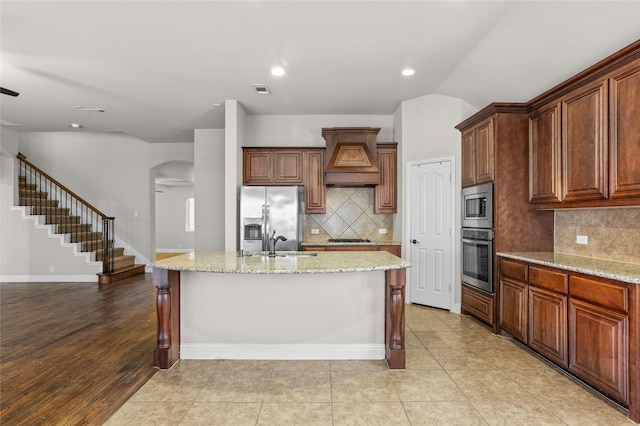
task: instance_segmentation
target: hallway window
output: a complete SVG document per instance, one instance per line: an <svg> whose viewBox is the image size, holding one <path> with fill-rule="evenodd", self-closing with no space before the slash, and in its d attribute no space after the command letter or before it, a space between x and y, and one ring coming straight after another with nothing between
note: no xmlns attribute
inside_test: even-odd
<svg viewBox="0 0 640 426"><path fill-rule="evenodd" d="M193 197L185 198L186 203L185 204L185 219L186 217L185 226L185 232L195 232L195 206L194 208L195 200Z"/></svg>

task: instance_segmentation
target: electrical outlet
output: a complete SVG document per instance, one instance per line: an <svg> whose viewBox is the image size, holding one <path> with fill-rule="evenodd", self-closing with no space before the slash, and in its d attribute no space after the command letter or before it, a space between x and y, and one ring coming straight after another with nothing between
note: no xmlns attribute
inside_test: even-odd
<svg viewBox="0 0 640 426"><path fill-rule="evenodd" d="M579 244L584 244L584 245L588 244L588 236L582 235L577 235L576 239L576 243Z"/></svg>
<svg viewBox="0 0 640 426"><path fill-rule="evenodd" d="M49 273L54 273L54 266L50 266L49 269Z"/></svg>
<svg viewBox="0 0 640 426"><path fill-rule="evenodd" d="M314 228L312 229L311 230L311 234L319 234L319 229Z"/></svg>
<svg viewBox="0 0 640 426"><path fill-rule="evenodd" d="M380 233L378 234L385 234L387 233L387 229L385 228L379 228L378 232Z"/></svg>

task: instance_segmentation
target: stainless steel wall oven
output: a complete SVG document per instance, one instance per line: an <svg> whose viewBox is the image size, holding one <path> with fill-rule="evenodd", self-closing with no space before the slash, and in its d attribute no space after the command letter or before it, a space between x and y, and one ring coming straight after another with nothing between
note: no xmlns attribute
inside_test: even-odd
<svg viewBox="0 0 640 426"><path fill-rule="evenodd" d="M490 294L494 293L493 283L494 255L493 240L494 236L493 225L493 183L487 183L462 189L462 270L461 277L463 282Z"/></svg>
<svg viewBox="0 0 640 426"><path fill-rule="evenodd" d="M489 229L478 229L462 228L462 272L461 277L463 282L469 285L484 291L490 294L494 294L493 283L493 230Z"/></svg>

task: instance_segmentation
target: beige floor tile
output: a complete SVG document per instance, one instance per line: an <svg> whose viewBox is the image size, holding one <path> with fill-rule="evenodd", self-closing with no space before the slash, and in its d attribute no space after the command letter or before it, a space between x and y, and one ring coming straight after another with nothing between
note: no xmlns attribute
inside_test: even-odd
<svg viewBox="0 0 640 426"><path fill-rule="evenodd" d="M200 360L180 359L168 370L159 370L156 374L167 372L176 372L189 373L191 372L196 373L202 376L210 376L218 367L223 361L221 360Z"/></svg>
<svg viewBox="0 0 640 426"><path fill-rule="evenodd" d="M429 351L425 349L407 349L405 353L405 369L411 370L418 369L435 369L442 370L441 366Z"/></svg>
<svg viewBox="0 0 640 426"><path fill-rule="evenodd" d="M330 360L330 367L332 371L349 370L383 371L389 370L385 360Z"/></svg>
<svg viewBox="0 0 640 426"><path fill-rule="evenodd" d="M332 410L331 403L263 403L257 423L259 425L272 425L276 426L285 425L328 426L332 426Z"/></svg>
<svg viewBox="0 0 640 426"><path fill-rule="evenodd" d="M481 370L497 368L493 358L489 356L487 352L476 349L447 347L437 348L430 348L429 351L436 360L445 370L474 369L479 369Z"/></svg>
<svg viewBox="0 0 640 426"><path fill-rule="evenodd" d="M330 370L330 364L329 360L276 360L273 369L278 370Z"/></svg>
<svg viewBox="0 0 640 426"><path fill-rule="evenodd" d="M389 371L331 371L331 380L332 402L371 402L400 401L392 381Z"/></svg>
<svg viewBox="0 0 640 426"><path fill-rule="evenodd" d="M262 402L267 392L272 371L231 371L218 371L214 372L209 382L202 389L196 401L197 402L234 402L238 403L247 402Z"/></svg>
<svg viewBox="0 0 640 426"><path fill-rule="evenodd" d="M129 399L105 424L105 426L125 426L129 425L136 426L171 426L178 425L181 420L192 404L191 402L186 403L168 402L133 402Z"/></svg>
<svg viewBox="0 0 640 426"><path fill-rule="evenodd" d="M133 395L129 401L136 402L193 402L197 397L206 384L206 378L200 377L193 373L189 374L158 374L158 372Z"/></svg>
<svg viewBox="0 0 640 426"><path fill-rule="evenodd" d="M544 407L544 405L537 401L524 399L522 400L498 401L473 401L472 404L490 425L500 425L511 426L522 425L559 426L564 424L559 418Z"/></svg>
<svg viewBox="0 0 640 426"><path fill-rule="evenodd" d="M333 425L338 426L356 425L377 426L410 425L409 421L403 408L401 403L333 403Z"/></svg>
<svg viewBox="0 0 640 426"><path fill-rule="evenodd" d="M331 402L331 383L329 371L287 371L283 370L273 372L265 398L265 402Z"/></svg>
<svg viewBox="0 0 640 426"><path fill-rule="evenodd" d="M432 402L403 402L404 409L412 426L425 425L469 426L474 426L487 425L487 423L478 412L471 403L458 401L454 402L430 401Z"/></svg>
<svg viewBox="0 0 640 426"><path fill-rule="evenodd" d="M424 349L424 346L420 339L419 339L410 329L405 331L405 349Z"/></svg>
<svg viewBox="0 0 640 426"><path fill-rule="evenodd" d="M600 426L632 426L634 423L629 420L626 414L603 401L598 400L594 400L590 402L567 400L563 400L549 401L545 402L545 407L557 416L568 425L581 426L587 425Z"/></svg>
<svg viewBox="0 0 640 426"><path fill-rule="evenodd" d="M535 398L541 400L556 400L567 399L585 401L590 401L594 399L600 399L594 393L563 374L549 366L542 368L514 369L507 372L510 377L524 388Z"/></svg>
<svg viewBox="0 0 640 426"><path fill-rule="evenodd" d="M466 397L445 371L439 370L396 370L391 373L391 379L402 402L413 401L467 401Z"/></svg>
<svg viewBox="0 0 640 426"><path fill-rule="evenodd" d="M498 369L467 369L465 370L449 370L448 374L464 394L471 400L501 400L528 399L532 397L528 392L505 373Z"/></svg>
<svg viewBox="0 0 640 426"><path fill-rule="evenodd" d="M272 360L219 360L216 369L219 370L246 371L269 371L273 370L276 361Z"/></svg>
<svg viewBox="0 0 640 426"><path fill-rule="evenodd" d="M179 426L206 425L211 426L226 425L230 426L255 425L261 405L260 403L195 403L189 408Z"/></svg>

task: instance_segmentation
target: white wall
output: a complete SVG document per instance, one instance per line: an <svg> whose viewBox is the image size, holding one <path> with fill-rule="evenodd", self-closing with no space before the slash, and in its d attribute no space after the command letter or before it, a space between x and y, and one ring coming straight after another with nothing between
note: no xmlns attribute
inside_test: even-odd
<svg viewBox="0 0 640 426"><path fill-rule="evenodd" d="M246 146L294 146L325 147L326 143L322 135L322 127L381 127L377 138L377 142L393 142L393 117L389 115L264 115L248 115L246 119Z"/></svg>
<svg viewBox="0 0 640 426"><path fill-rule="evenodd" d="M461 168L461 141L460 132L454 128L474 111L472 107L462 100L445 96L432 94L403 102L395 116L397 121L401 122L401 141L402 149L401 154L402 174L398 174L401 181L398 191L405 196L404 191L406 187L407 173L406 164L411 161L424 160L445 157L455 157L455 207L453 224L455 233L454 240L455 275L454 280L454 288L456 292L456 302L460 303L460 226L461 228L459 197L461 186L460 172ZM396 219L402 222L400 227L402 236L406 236L407 226L405 219L406 213L399 212ZM403 253L408 253L408 243L403 237Z"/></svg>
<svg viewBox="0 0 640 426"><path fill-rule="evenodd" d="M194 186L189 187L163 187L160 191L155 193L156 207L156 251L189 251L195 249L195 232L186 232L186 199L190 197L194 197Z"/></svg>
<svg viewBox="0 0 640 426"><path fill-rule="evenodd" d="M195 205L195 250L224 250L225 242L225 131L220 129L196 129L194 135L194 183Z"/></svg>

